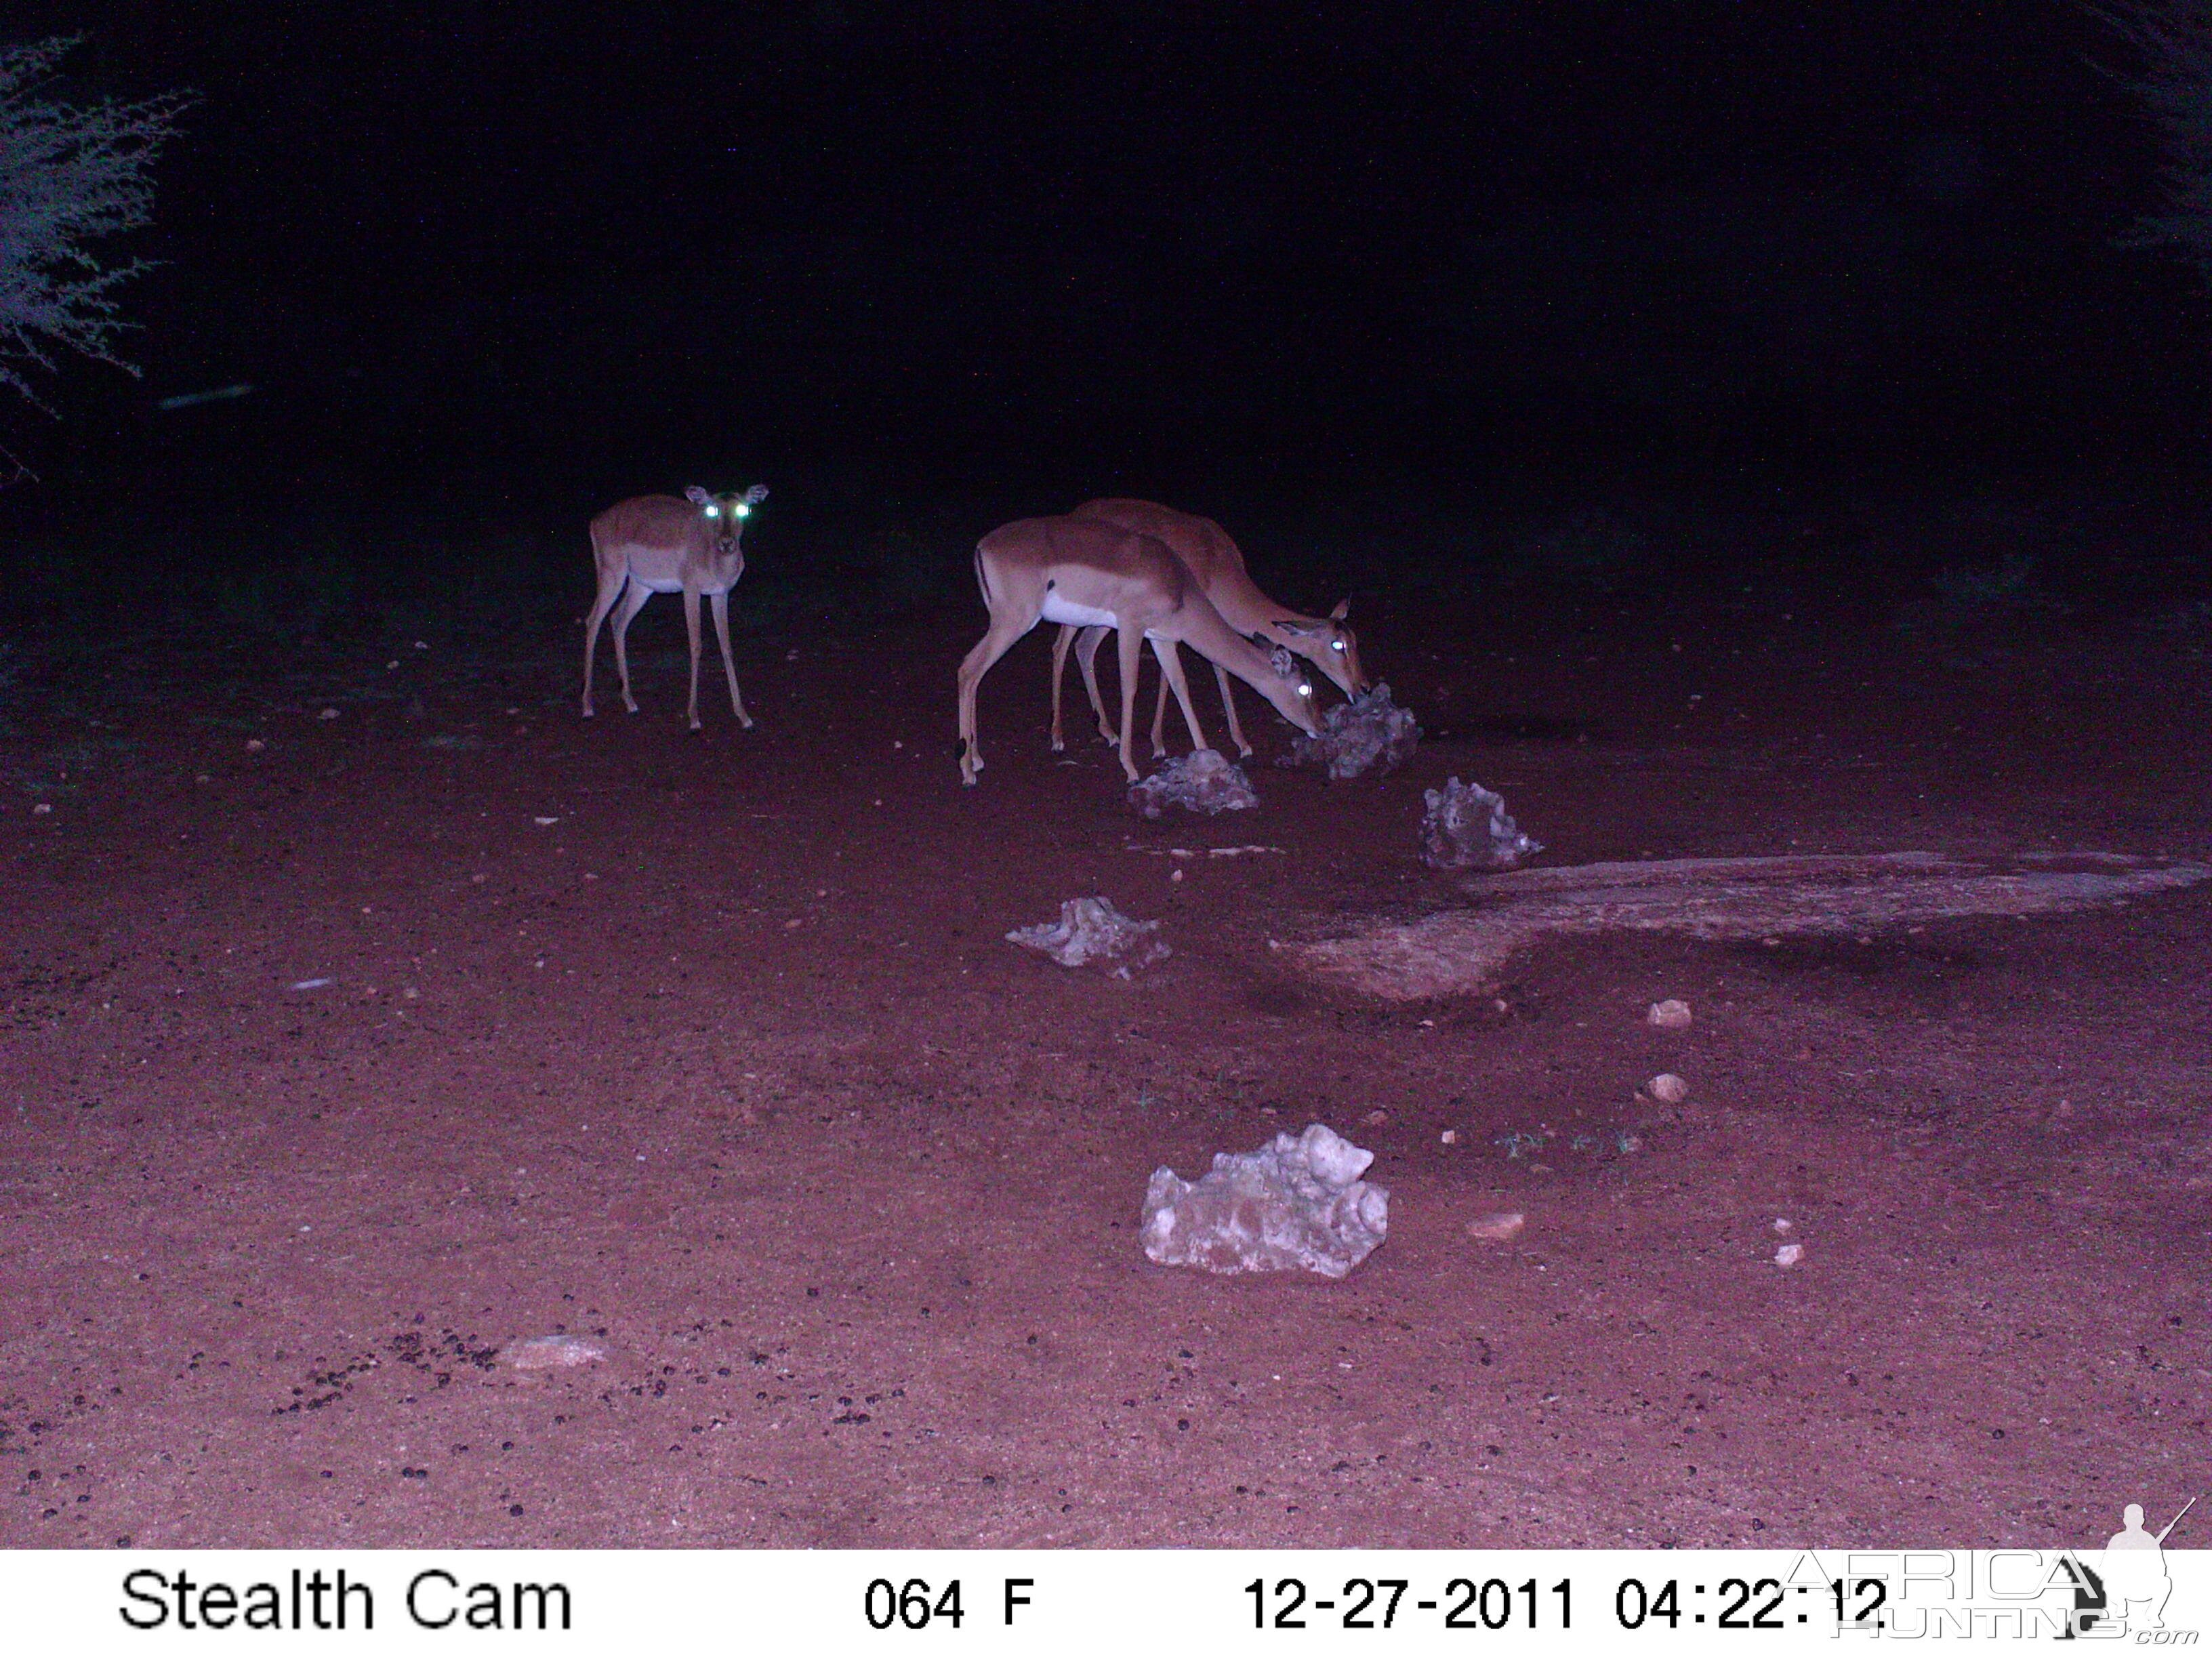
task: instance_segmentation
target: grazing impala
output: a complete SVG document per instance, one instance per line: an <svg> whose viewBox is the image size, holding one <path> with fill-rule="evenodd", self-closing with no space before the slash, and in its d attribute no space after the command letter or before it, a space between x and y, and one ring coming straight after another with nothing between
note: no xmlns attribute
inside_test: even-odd
<svg viewBox="0 0 2212 1659"><path fill-rule="evenodd" d="M981 678L1011 646L1042 620L1077 628L1117 629L1123 703L1119 746L1125 772L1133 783L1140 776L1130 754L1136 670L1142 643L1149 638L1177 698L1195 747L1206 748L1175 647L1184 643L1255 687L1291 723L1310 736L1319 730L1310 684L1280 647L1271 652L1231 628L1182 562L1159 540L1098 520L1050 517L1020 520L995 529L978 544L975 568L990 618L987 633L966 656L957 677L963 782L972 786L981 763L976 738L976 691Z"/></svg>
<svg viewBox="0 0 2212 1659"><path fill-rule="evenodd" d="M744 728L753 725L742 703L732 658L727 614L728 595L745 568L740 544L744 520L768 489L757 484L741 495L713 495L694 484L683 498L657 494L628 500L600 514L589 526L599 586L586 623L582 714L592 717L593 659L599 627L620 600L612 630L623 701L628 712L637 713L626 659L626 633L635 615L655 592L683 594L690 661L689 727L699 731L700 596L708 595L736 716Z"/></svg>
<svg viewBox="0 0 2212 1659"><path fill-rule="evenodd" d="M1349 600L1341 601L1326 618L1304 616L1268 599L1249 578L1241 550L1218 523L1139 499L1105 498L1088 501L1075 508L1073 516L1106 522L1161 540L1183 562L1225 621L1240 632L1265 638L1310 660L1349 697L1368 689L1353 633L1344 624ZM1054 657L1052 748L1063 749L1060 699L1065 664L1070 646L1080 635L1079 664L1103 738L1115 741L1097 687L1095 659L1105 630L1063 625L1055 639ZM1243 756L1252 752L1239 724L1226 673L1216 664L1217 678L1233 739ZM1164 676L1157 700L1151 738L1155 753L1160 752L1168 684Z"/></svg>

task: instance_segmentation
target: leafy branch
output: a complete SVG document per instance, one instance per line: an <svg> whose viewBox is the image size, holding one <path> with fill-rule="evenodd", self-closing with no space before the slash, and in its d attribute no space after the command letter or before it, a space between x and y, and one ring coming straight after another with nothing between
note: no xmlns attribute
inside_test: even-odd
<svg viewBox="0 0 2212 1659"><path fill-rule="evenodd" d="M106 264L88 245L149 223L154 195L150 169L193 94L176 91L132 103L109 99L79 105L45 96L56 65L81 43L82 36L59 36L0 53L0 383L44 409L27 374L55 370L57 352L72 351L137 374L117 353L118 337L129 326L119 315L115 289L152 266L145 258Z"/></svg>

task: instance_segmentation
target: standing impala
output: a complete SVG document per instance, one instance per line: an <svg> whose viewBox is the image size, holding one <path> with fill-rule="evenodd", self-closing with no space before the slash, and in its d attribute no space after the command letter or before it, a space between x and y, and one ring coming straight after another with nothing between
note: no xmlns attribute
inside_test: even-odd
<svg viewBox="0 0 2212 1659"><path fill-rule="evenodd" d="M713 495L694 484L683 498L659 494L627 500L599 514L589 526L599 586L586 623L582 714L592 717L593 659L600 625L620 600L612 630L623 701L628 712L636 713L626 657L626 633L635 615L655 592L682 593L690 649L689 727L699 731L700 596L708 596L735 714L744 728L753 725L742 703L732 658L727 612L729 594L745 567L739 540L752 507L768 495L765 486L755 485L742 495Z"/></svg>
<svg viewBox="0 0 2212 1659"><path fill-rule="evenodd" d="M1349 600L1341 601L1326 618L1304 616L1273 602L1251 581L1241 550L1218 523L1142 500L1103 497L1075 507L1073 516L1109 523L1161 540L1183 562L1225 621L1240 632L1257 635L1307 658L1349 697L1363 693L1369 685L1358 657L1357 638L1344 623ZM1103 738L1114 741L1097 687L1095 659L1104 629L1081 629L1079 665ZM1055 641L1054 659L1052 748L1063 749L1060 696L1066 655L1079 629L1063 624ZM1243 756L1252 752L1239 724L1226 673L1216 664L1217 678L1233 740ZM1164 677L1157 700L1151 738L1155 753L1160 752L1168 684Z"/></svg>
<svg viewBox="0 0 2212 1659"><path fill-rule="evenodd" d="M1000 526L978 543L975 568L990 618L987 632L966 656L957 676L963 783L972 786L981 763L976 737L976 691L981 678L1013 643L1044 619L1071 628L1117 629L1122 698L1120 758L1131 782L1140 776L1130 753L1136 671L1142 643L1150 638L1198 749L1206 746L1192 706L1175 647L1184 643L1255 687L1293 725L1310 736L1319 730L1310 686L1286 650L1266 650L1227 623L1183 563L1160 540L1097 520L1067 517L1030 518Z"/></svg>

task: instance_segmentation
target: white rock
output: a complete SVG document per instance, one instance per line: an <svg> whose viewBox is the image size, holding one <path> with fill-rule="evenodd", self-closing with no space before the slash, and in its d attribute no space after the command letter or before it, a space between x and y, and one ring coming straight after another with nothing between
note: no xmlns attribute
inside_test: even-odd
<svg viewBox="0 0 2212 1659"><path fill-rule="evenodd" d="M1010 931L1005 937L1011 942L1043 952L1064 967L1078 968L1096 963L1123 979L1132 971L1170 955L1170 947L1158 937L1158 921L1138 922L1119 912L1102 896L1065 901L1058 924L1044 923Z"/></svg>
<svg viewBox="0 0 2212 1659"><path fill-rule="evenodd" d="M1802 1258L1803 1246L1796 1241L1781 1244L1775 1252L1774 1261L1778 1267L1786 1269L1793 1267Z"/></svg>
<svg viewBox="0 0 2212 1659"><path fill-rule="evenodd" d="M1219 1274L1297 1268L1341 1279L1382 1243L1387 1232L1389 1192L1360 1179L1375 1156L1316 1122L1296 1138L1285 1133L1251 1153L1215 1155L1212 1171L1195 1183L1183 1181L1165 1165L1155 1170L1146 1198L1141 1237L1146 1255L1156 1263L1193 1267Z"/></svg>
<svg viewBox="0 0 2212 1659"><path fill-rule="evenodd" d="M1279 766L1321 766L1332 780L1350 780L1377 768L1385 774L1411 757L1418 744L1421 730L1411 714L1394 704L1388 683L1378 683L1355 700L1332 707L1324 713L1319 734L1300 734L1293 738L1291 752L1278 760Z"/></svg>
<svg viewBox="0 0 2212 1659"><path fill-rule="evenodd" d="M564 1335L552 1335L513 1340L501 1350L497 1358L515 1369L540 1369L577 1366L605 1359L605 1349L595 1341Z"/></svg>
<svg viewBox="0 0 2212 1659"><path fill-rule="evenodd" d="M1672 1073L1663 1073L1654 1077L1644 1086L1645 1092L1656 1100L1667 1104L1676 1104L1686 1099L1690 1092L1690 1086L1685 1079Z"/></svg>
<svg viewBox="0 0 2212 1659"><path fill-rule="evenodd" d="M1159 818L1167 805L1178 805L1211 816L1224 811L1253 809L1260 803L1245 771L1216 750L1202 748L1184 757L1166 761L1151 775L1129 787L1126 795L1131 808L1147 818Z"/></svg>
<svg viewBox="0 0 2212 1659"><path fill-rule="evenodd" d="M1520 1235L1525 1225L1525 1213L1517 1212L1502 1212L1491 1214L1467 1223L1466 1232L1473 1237L1497 1242L1509 1242Z"/></svg>
<svg viewBox="0 0 2212 1659"><path fill-rule="evenodd" d="M1540 844L1519 830L1499 795L1476 783L1463 784L1454 775L1443 790L1430 789L1424 793L1425 811L1419 833L1422 864L1437 870L1510 870L1543 849Z"/></svg>
<svg viewBox="0 0 2212 1659"><path fill-rule="evenodd" d="M1682 1000L1671 999L1651 1004L1645 1018L1650 1024L1664 1029L1680 1029L1687 1027L1692 1023L1693 1016L1690 1006Z"/></svg>

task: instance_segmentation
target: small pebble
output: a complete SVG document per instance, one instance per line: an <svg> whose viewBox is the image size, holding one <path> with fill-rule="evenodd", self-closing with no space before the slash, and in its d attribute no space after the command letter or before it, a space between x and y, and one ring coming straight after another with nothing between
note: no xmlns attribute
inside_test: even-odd
<svg viewBox="0 0 2212 1659"><path fill-rule="evenodd" d="M1794 1267L1802 1258L1804 1248L1800 1243L1792 1242L1781 1244L1775 1252L1774 1261L1778 1267L1785 1269Z"/></svg>
<svg viewBox="0 0 2212 1659"><path fill-rule="evenodd" d="M1678 1104L1687 1097L1691 1088L1685 1079L1672 1073L1663 1073L1654 1077L1644 1085L1645 1092L1656 1100L1666 1104Z"/></svg>
<svg viewBox="0 0 2212 1659"><path fill-rule="evenodd" d="M1520 1235L1525 1226L1525 1213L1517 1212L1499 1212L1468 1222L1466 1231L1470 1237L1495 1242L1509 1242Z"/></svg>
<svg viewBox="0 0 2212 1659"><path fill-rule="evenodd" d="M1651 1004L1646 1015L1647 1024L1664 1029L1680 1029L1688 1027L1692 1022L1693 1015L1689 1004L1679 1000L1670 999Z"/></svg>

